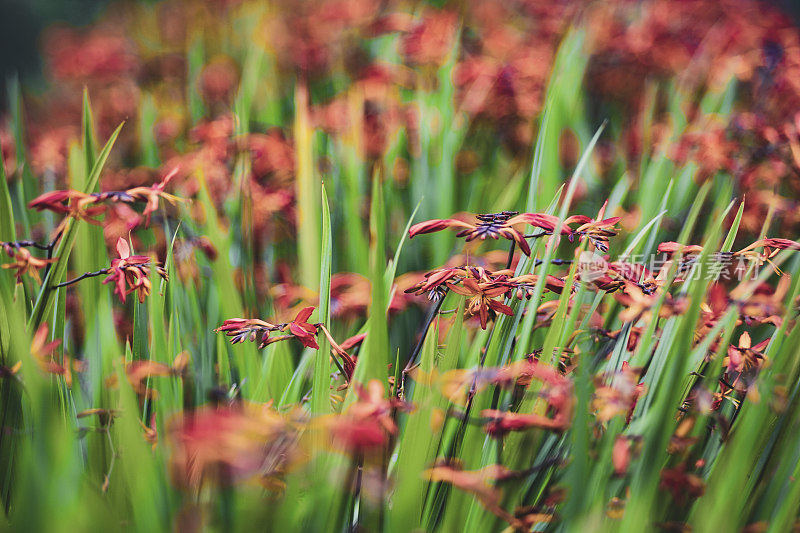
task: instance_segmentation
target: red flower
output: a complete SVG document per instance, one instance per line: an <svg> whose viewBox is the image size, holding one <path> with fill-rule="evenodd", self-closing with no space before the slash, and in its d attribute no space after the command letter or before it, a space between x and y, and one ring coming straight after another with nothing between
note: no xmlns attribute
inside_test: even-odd
<svg viewBox="0 0 800 533"><path fill-rule="evenodd" d="M259 348L263 348L272 343L292 338L298 339L304 346L315 349L320 349L315 337L321 325L306 322L316 308L312 307L306 307L301 310L292 322L279 324L274 324L257 319L234 318L225 320L221 326L213 331L225 332L233 344L239 343L245 340L255 341L260 340ZM287 334L275 337L269 337L270 333L279 331Z"/></svg>
<svg viewBox="0 0 800 533"><path fill-rule="evenodd" d="M306 307L300 311L292 322L288 325L290 333L294 336L306 347L314 349L320 349L315 337L318 331L318 326L307 322L308 319L314 311L315 307Z"/></svg>
<svg viewBox="0 0 800 533"><path fill-rule="evenodd" d="M95 218L104 212L106 208L105 206L96 204L103 199L96 195L88 194L74 190L65 190L61 191L54 191L43 194L33 200L28 204L29 208L36 209L37 211L48 210L98 225L101 223Z"/></svg>
<svg viewBox="0 0 800 533"><path fill-rule="evenodd" d="M119 237L116 248L120 258L112 260L111 266L107 270L110 274L103 280L103 284L114 282L115 286L114 292L124 304L129 293L136 292L140 303L143 303L145 298L151 291L151 283L148 277L149 272L150 260L148 256L132 255L127 241ZM156 266L158 274L163 278L167 279L166 272L163 268Z"/></svg>
<svg viewBox="0 0 800 533"><path fill-rule="evenodd" d="M169 426L168 441L174 450L171 456L171 472L176 482L183 486L197 489L205 482L212 481L228 484L256 477L267 486L275 486L272 482L280 479L286 467L296 457L298 433L295 428L268 405L243 404L238 406L204 407L187 412Z"/></svg>
<svg viewBox="0 0 800 533"><path fill-rule="evenodd" d="M565 219L565 224L577 223L581 225L573 231L575 234L587 236L594 247L603 252L608 252L608 238L617 234L615 226L621 219L621 217L604 218L605 210L608 202L606 201L601 208L597 215L596 220L584 215L574 215Z"/></svg>
<svg viewBox="0 0 800 533"><path fill-rule="evenodd" d="M555 229L559 218L552 215L537 213L520 213L509 211L497 213L476 215L477 222L471 223L456 219L434 219L416 224L409 229L409 237L412 238L416 235L435 232L448 228L459 229L458 237L465 237L467 242L477 239L485 240L487 237L495 239L502 237L515 242L526 255L530 255L530 248L524 235L512 226L525 224L545 230L545 234L552 233ZM561 224L561 234L572 235L572 229L565 224Z"/></svg>
<svg viewBox="0 0 800 533"><path fill-rule="evenodd" d="M678 503L684 503L687 497L693 500L702 496L705 490L705 484L699 476L690 473L686 473L685 465L681 465L672 469L664 469L661 473L661 480L659 488L669 491L672 495L673 499Z"/></svg>
<svg viewBox="0 0 800 533"><path fill-rule="evenodd" d="M544 415L507 412L496 410L483 410L481 415L489 419L484 428L488 435L497 438L501 437L512 431L522 431L534 428L538 428L559 431L563 431L569 427L570 421L567 417L559 412L554 418L550 418Z"/></svg>
<svg viewBox="0 0 800 533"><path fill-rule="evenodd" d="M748 332L743 332L739 338L738 345L730 345L727 352L728 355L725 360L726 367L728 372L734 371L740 373L755 367L759 366L759 362L765 358L763 351L769 343L769 338L753 346L751 337Z"/></svg>
<svg viewBox="0 0 800 533"><path fill-rule="evenodd" d="M397 409L407 409L409 405L393 397L386 398L384 386L379 380L371 380L365 388L359 384L353 384L358 398L343 414L324 418L322 422L329 429L334 444L351 453L360 454L371 452L382 448L388 443L390 436L396 434L397 427L392 417L393 412Z"/></svg>
<svg viewBox="0 0 800 533"><path fill-rule="evenodd" d="M259 340L260 344L259 348L266 346L270 331L277 331L281 327L258 319L231 318L233 319L226 319L220 327L215 329L216 332L225 332L226 336L231 337L231 343L236 344L248 340L252 342Z"/></svg>

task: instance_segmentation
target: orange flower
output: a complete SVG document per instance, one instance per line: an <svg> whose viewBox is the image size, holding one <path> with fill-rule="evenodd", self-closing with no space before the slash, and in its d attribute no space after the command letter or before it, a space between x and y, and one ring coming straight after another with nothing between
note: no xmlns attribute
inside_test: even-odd
<svg viewBox="0 0 800 533"><path fill-rule="evenodd" d="M0 265L5 269L15 269L16 284L21 284L23 275L27 273L37 281L37 283L41 283L41 279L38 270L56 261L56 258L46 259L37 258L26 248L10 246L8 243L4 243L4 248L7 254L14 259L14 262Z"/></svg>
<svg viewBox="0 0 800 533"><path fill-rule="evenodd" d="M179 167L176 167L171 171L158 183L150 187L138 187L126 190L125 193L130 196L133 200L140 201L145 201L146 205L142 213L145 217L147 226L149 225L150 215L158 209L160 198L175 206L179 202L186 201L178 197L164 192L165 187L169 182L179 171Z"/></svg>
<svg viewBox="0 0 800 533"><path fill-rule="evenodd" d="M38 363L41 369L48 373L63 376L67 386L71 388L72 382L72 361L65 353L61 363L55 360L53 353L61 343L61 339L56 339L47 343L48 333L48 325L45 323L38 328L31 341L30 350L31 355Z"/></svg>
<svg viewBox="0 0 800 533"><path fill-rule="evenodd" d="M486 330L490 310L510 316L513 314L512 308L495 298L506 293L507 289L503 286L497 286L491 283L482 283L472 278L467 278L459 285L448 285L453 292L470 297L470 299L466 306L466 313L472 315L478 314L480 320L481 328Z"/></svg>
<svg viewBox="0 0 800 533"><path fill-rule="evenodd" d="M604 423L619 415L626 416L626 422L629 422L639 398L645 394L646 388L644 384L639 382L639 369L631 369L627 361L622 364L621 370L598 379L596 385L596 392L591 404L598 422Z"/></svg>
<svg viewBox="0 0 800 533"><path fill-rule="evenodd" d="M574 215L569 217L565 220L565 224L577 223L581 225L572 232L575 234L588 237L594 247L602 252L608 252L608 247L609 237L613 236L617 234L615 227L617 223L622 219L618 217L603 218L608 201L606 201L601 208L597 215L596 219L592 219L584 215Z"/></svg>
<svg viewBox="0 0 800 533"><path fill-rule="evenodd" d="M175 358L171 366L166 364L148 360L135 360L127 363L125 368L127 378L133 389L139 394L152 394L143 382L150 377L161 376L183 376L187 367L189 359L188 353L184 351L178 354Z"/></svg>

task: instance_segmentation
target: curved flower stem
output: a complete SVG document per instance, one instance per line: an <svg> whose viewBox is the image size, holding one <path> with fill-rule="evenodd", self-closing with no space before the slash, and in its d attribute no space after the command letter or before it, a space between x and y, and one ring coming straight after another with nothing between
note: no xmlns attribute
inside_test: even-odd
<svg viewBox="0 0 800 533"><path fill-rule="evenodd" d="M53 288L60 288L68 286L88 278L108 274L109 270L108 267L100 270L92 272L87 272L76 278L54 285Z"/></svg>

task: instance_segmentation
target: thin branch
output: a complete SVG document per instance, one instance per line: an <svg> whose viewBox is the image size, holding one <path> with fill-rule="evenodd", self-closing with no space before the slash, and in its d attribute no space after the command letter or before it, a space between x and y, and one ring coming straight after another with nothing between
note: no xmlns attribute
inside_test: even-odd
<svg viewBox="0 0 800 533"><path fill-rule="evenodd" d="M101 276L109 273L110 268L105 268L100 270L92 272L88 272L76 278L54 285L53 288L60 288L68 286L87 278Z"/></svg>
<svg viewBox="0 0 800 533"><path fill-rule="evenodd" d="M31 240L22 240L18 241L0 241L0 247L7 247L16 248L31 247L46 251L51 249L51 243L46 244L42 244Z"/></svg>

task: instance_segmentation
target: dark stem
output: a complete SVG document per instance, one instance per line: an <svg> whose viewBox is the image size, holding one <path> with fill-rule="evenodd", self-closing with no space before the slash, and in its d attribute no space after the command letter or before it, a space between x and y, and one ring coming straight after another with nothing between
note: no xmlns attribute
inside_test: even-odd
<svg viewBox="0 0 800 533"><path fill-rule="evenodd" d="M68 286L87 278L100 276L108 273L109 269L105 268L97 271L84 273L84 274L76 278L54 285L53 288L60 288Z"/></svg>
<svg viewBox="0 0 800 533"><path fill-rule="evenodd" d="M58 231L58 232L46 247L47 255L47 259L49 260L53 258L53 253L56 245L63 234L63 228ZM51 262L47 262L45 269L45 277L48 275L51 268Z"/></svg>
<svg viewBox="0 0 800 533"><path fill-rule="evenodd" d="M338 360L336 355L335 354L331 356L335 364L341 373L343 377L347 378L349 380L348 374L346 373L341 365Z"/></svg>
<svg viewBox="0 0 800 533"><path fill-rule="evenodd" d="M510 269L512 264L515 250L516 242L512 240L510 248L508 253L508 257L506 265L506 270Z"/></svg>
<svg viewBox="0 0 800 533"><path fill-rule="evenodd" d="M573 260L551 259L549 262L549 264L558 266L563 265L567 265L572 264ZM539 266L543 263L543 259L537 259L534 264L535 266Z"/></svg>
<svg viewBox="0 0 800 533"><path fill-rule="evenodd" d="M0 247L8 246L14 248L33 247L42 250L49 250L51 245L50 243L46 244L42 244L31 240L22 240L20 241L0 241Z"/></svg>
<svg viewBox="0 0 800 533"><path fill-rule="evenodd" d="M405 376L413 367L420 352L429 328L437 315L446 297L447 292L446 290L430 308L422 330L421 335L410 356L409 359L402 372L402 385L401 390L404 390L405 380Z"/></svg>

